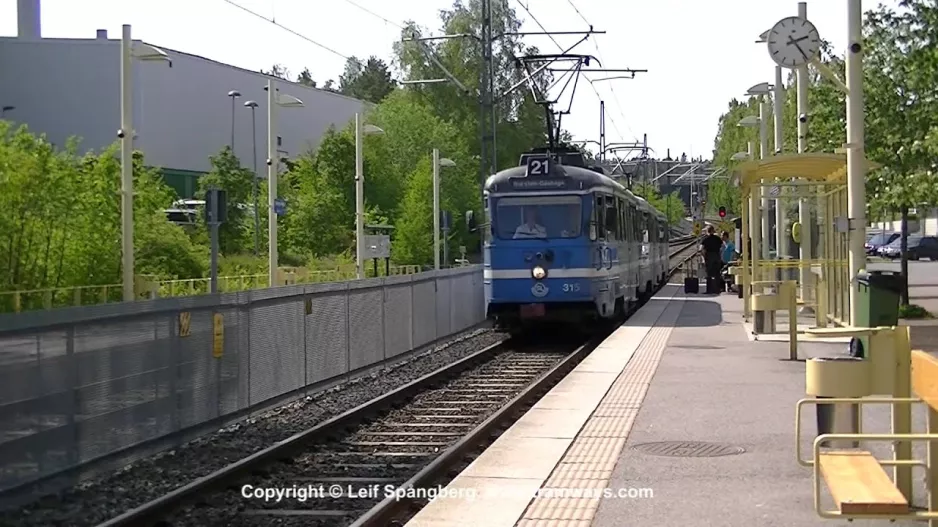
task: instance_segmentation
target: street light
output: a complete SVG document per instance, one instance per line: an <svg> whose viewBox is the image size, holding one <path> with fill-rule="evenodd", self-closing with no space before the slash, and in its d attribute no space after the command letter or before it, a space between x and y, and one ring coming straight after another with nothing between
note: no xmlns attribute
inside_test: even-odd
<svg viewBox="0 0 938 527"><path fill-rule="evenodd" d="M122 270L123 301L135 300L134 285L133 201L133 161L132 157L134 132L132 119L133 115L132 92L133 92L132 61L135 58L142 61L168 61L171 68L172 63L167 54L160 49L141 42L134 46L131 34L131 26L124 24L122 28L120 77L120 99L121 103L120 116L121 124L117 134L121 144L121 214Z"/></svg>
<svg viewBox="0 0 938 527"><path fill-rule="evenodd" d="M434 148L432 152L433 160L433 199L434 251L434 270L440 270L440 167L456 167L455 162L447 158L440 158L440 153L438 149Z"/></svg>
<svg viewBox="0 0 938 527"><path fill-rule="evenodd" d="M362 142L363 143L363 135L384 134L383 130L373 125L363 125L360 113L355 113L355 136L356 144L355 153L356 211L356 278L361 280L364 276L363 264L364 222L364 203Z"/></svg>
<svg viewBox="0 0 938 527"><path fill-rule="evenodd" d="M0 110L0 117L4 117L3 116L6 112L11 111L16 109L15 106L11 106L7 105L9 106L3 106Z"/></svg>
<svg viewBox="0 0 938 527"><path fill-rule="evenodd" d="M274 287L276 283L278 264L277 229L277 215L276 206L279 157L277 149L277 106L288 107L302 107L303 103L300 99L286 94L277 95L276 81L270 77L265 89L268 93L268 155L267 159L268 181L268 211L269 261L269 286Z"/></svg>
<svg viewBox="0 0 938 527"><path fill-rule="evenodd" d="M256 117L255 113L256 109L259 105L256 101L250 100L244 103L245 107L250 108L252 119L253 172L253 182L252 186L254 209L254 253L255 257L259 255L259 193L257 159L256 130Z"/></svg>
<svg viewBox="0 0 938 527"><path fill-rule="evenodd" d="M753 198L752 205L755 210L761 209L761 228L756 229L756 224L753 222L753 231L759 231L759 236L753 236L755 242L761 243L762 249L762 257L765 261L769 259L769 247L768 243L769 235L768 210L768 200L765 196L766 193L759 180L759 185L751 195ZM759 117L751 116L747 116L740 120L737 126L748 127L753 127L758 126L759 130L760 151L760 155L759 159L764 159L767 147L766 129L765 122L765 102L761 98L765 96L760 94L759 109ZM750 90L763 88L768 93L767 84L753 86ZM759 207L757 208L756 196L758 196L759 202Z"/></svg>
<svg viewBox="0 0 938 527"><path fill-rule="evenodd" d="M231 130L230 149L234 155L235 128L235 100L242 95L238 90L230 90L227 95L231 98Z"/></svg>

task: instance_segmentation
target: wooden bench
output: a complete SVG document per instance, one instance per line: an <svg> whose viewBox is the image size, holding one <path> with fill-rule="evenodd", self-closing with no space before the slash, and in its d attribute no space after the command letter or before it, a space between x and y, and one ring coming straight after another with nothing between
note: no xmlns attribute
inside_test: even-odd
<svg viewBox="0 0 938 527"><path fill-rule="evenodd" d="M929 512L913 512L907 499L900 491L880 463L870 452L861 450L837 450L820 452L816 451L816 470L823 478L840 514L853 518L868 516L885 519L913 518L930 520L929 526L938 526L938 507L931 507ZM938 359L922 351L911 351L911 385L914 395L934 411L938 411ZM906 437L907 440L926 440L938 443L938 423L929 425L928 435L921 434L917 437ZM820 516L827 518L835 518L832 514L820 510L820 505L816 503ZM889 434L868 434L871 439L887 439ZM928 463L938 463L938 457L929 457Z"/></svg>
<svg viewBox="0 0 938 527"><path fill-rule="evenodd" d="M866 451L833 451L820 454L818 460L821 472L837 507L842 514L862 514L867 515L880 514L901 515L908 514L910 509L908 501L896 487L890 477L872 454Z"/></svg>

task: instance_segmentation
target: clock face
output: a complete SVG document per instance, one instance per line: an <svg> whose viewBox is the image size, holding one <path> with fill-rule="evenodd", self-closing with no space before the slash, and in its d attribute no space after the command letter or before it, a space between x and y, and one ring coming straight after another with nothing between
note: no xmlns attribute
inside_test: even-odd
<svg viewBox="0 0 938 527"><path fill-rule="evenodd" d="M794 16L780 20L770 31L767 38L769 54L774 61L782 67L793 68L809 63L818 55L820 48L820 38L817 30L813 24L805 19Z"/></svg>

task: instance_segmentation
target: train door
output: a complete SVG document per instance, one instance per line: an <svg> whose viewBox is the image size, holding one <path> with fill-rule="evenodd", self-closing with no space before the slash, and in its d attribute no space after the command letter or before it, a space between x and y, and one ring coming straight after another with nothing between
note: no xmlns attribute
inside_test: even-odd
<svg viewBox="0 0 938 527"><path fill-rule="evenodd" d="M628 265L629 259L629 250L627 238L627 230L625 201L620 197L616 198L618 218L618 254L619 276L618 283L620 286L621 295L630 295L628 288L630 270Z"/></svg>
<svg viewBox="0 0 938 527"><path fill-rule="evenodd" d="M594 200L596 235L595 243L592 250L594 267L597 277L594 283L595 291L595 306L600 316L604 318L612 317L615 312L615 300L616 286L613 280L614 250L614 245L616 234L616 211L612 197L601 194L596 194Z"/></svg>

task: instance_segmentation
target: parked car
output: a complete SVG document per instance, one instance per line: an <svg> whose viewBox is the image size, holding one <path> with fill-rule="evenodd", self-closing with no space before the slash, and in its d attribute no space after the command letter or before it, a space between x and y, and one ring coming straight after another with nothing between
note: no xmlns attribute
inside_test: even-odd
<svg viewBox="0 0 938 527"><path fill-rule="evenodd" d="M933 260L938 259L938 237L933 236L909 235L907 242L907 254L909 260L918 260L923 257ZM901 253L901 238L898 238L880 249L879 254L888 258L898 258Z"/></svg>
<svg viewBox="0 0 938 527"><path fill-rule="evenodd" d="M901 234L894 232L878 232L871 238L866 241L865 246L867 255L874 255L879 253L878 249L889 244L898 238Z"/></svg>

